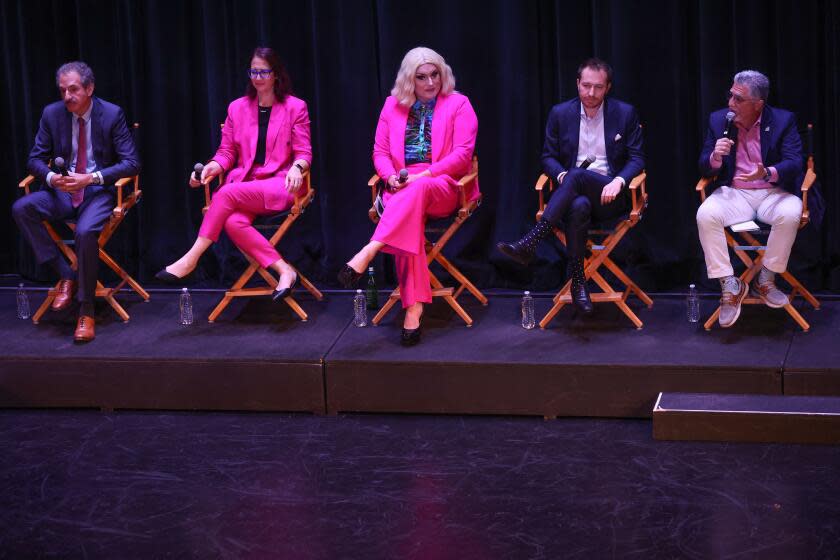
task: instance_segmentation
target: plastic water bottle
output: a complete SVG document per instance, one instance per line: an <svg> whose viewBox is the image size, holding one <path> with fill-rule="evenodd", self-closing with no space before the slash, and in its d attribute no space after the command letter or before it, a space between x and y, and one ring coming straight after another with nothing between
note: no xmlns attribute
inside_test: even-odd
<svg viewBox="0 0 840 560"><path fill-rule="evenodd" d="M521 301L522 321L522 327L526 329L533 329L535 326L534 303L529 291L525 291Z"/></svg>
<svg viewBox="0 0 840 560"><path fill-rule="evenodd" d="M375 279L374 269L372 266L368 268L368 278L365 292L367 309L371 310L375 310L379 309L378 292Z"/></svg>
<svg viewBox="0 0 840 560"><path fill-rule="evenodd" d="M699 322L699 298L695 284L690 284L687 299L687 318L690 323L695 323Z"/></svg>
<svg viewBox="0 0 840 560"><path fill-rule="evenodd" d="M181 292L179 305L180 309L180 323L183 325L193 325L193 307L191 295L186 287L184 287Z"/></svg>
<svg viewBox="0 0 840 560"><path fill-rule="evenodd" d="M31 316L30 309L29 298L24 288L24 284L20 282L17 292L17 315L19 319L27 319Z"/></svg>
<svg viewBox="0 0 840 560"><path fill-rule="evenodd" d="M368 322L366 305L367 307L366 297L361 289L357 289L354 299L354 325L357 327L365 327Z"/></svg>

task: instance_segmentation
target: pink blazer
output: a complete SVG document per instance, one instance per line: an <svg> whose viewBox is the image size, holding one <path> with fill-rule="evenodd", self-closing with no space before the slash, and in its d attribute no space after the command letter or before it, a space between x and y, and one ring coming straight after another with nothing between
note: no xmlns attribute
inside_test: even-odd
<svg viewBox="0 0 840 560"><path fill-rule="evenodd" d="M478 121L475 113L467 97L457 92L447 95L438 95L432 120L432 148L430 172L432 176L443 176L449 178L453 184L470 171L477 133ZM389 96L386 100L381 112L376 131L373 153L373 162L377 173L384 178L389 177L405 167L405 131L410 108L400 105L395 96ZM474 180L467 188L467 200L473 200L479 196L478 180Z"/></svg>
<svg viewBox="0 0 840 560"><path fill-rule="evenodd" d="M284 187L286 174L295 160L302 159L311 164L312 154L310 139L310 122L306 103L298 98L288 95L285 102L273 104L267 131L265 161L254 175L252 179L269 181L273 184L266 192L266 207L273 210L281 210L288 205ZM258 137L258 102L256 98L242 97L230 103L220 146L212 159L219 163L227 174L225 184L240 182L253 170Z"/></svg>

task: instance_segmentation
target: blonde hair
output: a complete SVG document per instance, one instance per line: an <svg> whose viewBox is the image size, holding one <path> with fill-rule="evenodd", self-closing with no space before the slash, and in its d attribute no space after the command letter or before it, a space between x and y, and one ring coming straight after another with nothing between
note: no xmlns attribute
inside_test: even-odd
<svg viewBox="0 0 840 560"><path fill-rule="evenodd" d="M440 93L446 95L451 94L455 88L455 78L449 65L447 65L443 57L434 50L424 47L416 47L407 52L403 59L392 89L390 94L395 96L401 105L409 107L416 101L414 79L417 69L424 64L432 64L436 66L441 76L441 88Z"/></svg>

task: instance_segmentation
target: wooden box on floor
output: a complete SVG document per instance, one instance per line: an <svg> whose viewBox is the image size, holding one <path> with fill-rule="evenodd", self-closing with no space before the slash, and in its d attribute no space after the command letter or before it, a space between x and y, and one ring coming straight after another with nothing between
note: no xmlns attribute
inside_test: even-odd
<svg viewBox="0 0 840 560"><path fill-rule="evenodd" d="M840 397L783 396L779 395L740 395L697 393L660 393L653 410L653 435L656 440L695 440L741 442L812 443L829 444L840 444Z"/></svg>

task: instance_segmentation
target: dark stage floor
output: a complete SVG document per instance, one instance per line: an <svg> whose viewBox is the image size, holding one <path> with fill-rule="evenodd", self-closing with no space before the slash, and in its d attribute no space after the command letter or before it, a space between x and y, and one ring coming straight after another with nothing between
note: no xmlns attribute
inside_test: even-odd
<svg viewBox="0 0 840 560"><path fill-rule="evenodd" d="M822 311L802 310L814 327L804 334L783 311L748 305L734 329L704 331L701 325L686 322L684 298L656 297L652 310L632 302L645 327L639 331L612 305L600 305L595 317L584 320L565 308L547 329L523 330L519 324L519 298L491 293L486 308L465 295L461 300L476 322L470 329L440 300L426 309L422 344L404 349L398 342L401 313L393 311L379 327L354 328L351 323L352 307L349 293L332 293L319 303L303 292L298 299L311 318L303 323L287 307L263 298L237 301L212 325L205 318L221 296L218 292L194 292L196 323L188 327L178 324L177 291L154 292L148 304L129 294L120 298L132 318L125 324L103 303L97 310L97 340L87 345L73 345L74 314L47 314L38 326L14 318L14 290L0 291L0 357L0 407L85 407L114 409L260 410L264 411L449 413L454 414L516 414L548 416L648 417L659 392L840 395L840 366L835 339L840 327L840 301L824 300ZM538 317L550 307L549 297L536 298ZM711 313L717 300L703 300L703 314ZM40 302L40 294L32 296L33 306Z"/></svg>
<svg viewBox="0 0 840 560"><path fill-rule="evenodd" d="M649 420L562 419L548 423L536 418L348 415L336 417L276 414L61 411L6 411L0 412L0 490L4 506L0 510L0 556L10 558L270 558L567 559L836 558L840 545L840 447L751 444L660 442L652 440Z"/></svg>

